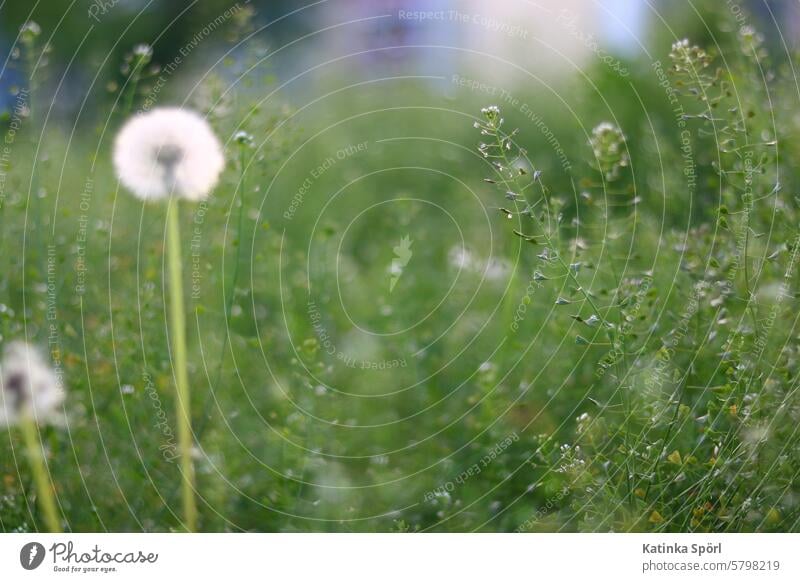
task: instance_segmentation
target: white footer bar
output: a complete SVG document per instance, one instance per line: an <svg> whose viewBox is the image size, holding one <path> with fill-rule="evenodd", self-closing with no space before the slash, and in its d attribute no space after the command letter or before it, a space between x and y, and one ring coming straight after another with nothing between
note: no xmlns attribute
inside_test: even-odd
<svg viewBox="0 0 800 582"><path fill-rule="evenodd" d="M241 580L237 575L263 575L259 579L288 580L363 581L454 580L459 581L577 579L596 580L741 580L800 581L800 534L667 534L661 535L637 534L195 534L0 534L0 580L46 580L53 579L98 580L164 580L168 576L202 575L202 579Z"/></svg>

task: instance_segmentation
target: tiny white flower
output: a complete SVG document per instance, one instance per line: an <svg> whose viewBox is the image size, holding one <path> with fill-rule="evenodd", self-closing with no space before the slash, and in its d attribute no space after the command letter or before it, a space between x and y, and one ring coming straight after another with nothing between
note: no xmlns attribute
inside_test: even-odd
<svg viewBox="0 0 800 582"><path fill-rule="evenodd" d="M148 59L152 57L153 51L152 47L146 43L142 43L135 46L133 50L133 55L141 58L143 57Z"/></svg>
<svg viewBox="0 0 800 582"><path fill-rule="evenodd" d="M196 201L205 198L215 186L225 163L221 145L208 123L200 116L190 111L177 108L158 108L149 112L137 115L125 124L116 138L113 157L116 171L121 182L137 196L145 200L161 199L173 195Z"/></svg>
<svg viewBox="0 0 800 582"><path fill-rule="evenodd" d="M21 36L28 35L32 37L38 37L41 33L41 27L34 21L31 20L24 23L20 28L20 32Z"/></svg>
<svg viewBox="0 0 800 582"><path fill-rule="evenodd" d="M60 421L61 406L64 399L64 392L55 373L35 348L23 342L13 342L6 348L0 368L0 426L14 425L23 417L29 417L35 420L39 425Z"/></svg>
<svg viewBox="0 0 800 582"><path fill-rule="evenodd" d="M246 145L251 147L254 143L254 139L252 135L244 131L238 131L234 134L233 138L236 143L242 145Z"/></svg>
<svg viewBox="0 0 800 582"><path fill-rule="evenodd" d="M690 44L688 39L684 38L672 44L672 50L675 51L682 50L686 50L689 48Z"/></svg>

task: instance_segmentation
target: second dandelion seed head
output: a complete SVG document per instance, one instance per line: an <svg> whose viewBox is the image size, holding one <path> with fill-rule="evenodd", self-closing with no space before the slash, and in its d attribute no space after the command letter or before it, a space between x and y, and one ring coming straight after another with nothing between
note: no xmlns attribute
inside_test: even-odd
<svg viewBox="0 0 800 582"><path fill-rule="evenodd" d="M0 426L15 425L23 416L29 416L39 424L59 422L59 414L64 398L64 392L55 373L35 348L23 342L13 342L6 347L0 367Z"/></svg>

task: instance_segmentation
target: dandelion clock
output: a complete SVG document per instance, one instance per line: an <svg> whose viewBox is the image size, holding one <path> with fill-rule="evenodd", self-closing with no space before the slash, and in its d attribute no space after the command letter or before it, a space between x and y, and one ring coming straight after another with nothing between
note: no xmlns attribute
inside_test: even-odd
<svg viewBox="0 0 800 582"><path fill-rule="evenodd" d="M31 466L39 503L48 528L52 533L61 531L60 520L57 512L53 488L46 465L38 426L47 424L60 423L63 417L64 392L55 373L35 348L23 342L13 342L6 347L0 366L0 426L20 427Z"/></svg>
<svg viewBox="0 0 800 582"><path fill-rule="evenodd" d="M29 418L38 424L60 423L64 394L55 374L35 348L22 342L13 342L6 348L0 368L0 426L16 425L25 418Z"/></svg>
<svg viewBox="0 0 800 582"><path fill-rule="evenodd" d="M225 163L220 142L205 119L193 112L177 108L159 108L133 117L123 126L115 140L113 158L115 168L120 182L137 197L146 201L164 200L168 203L166 232L170 298L170 327L169 332L178 406L178 438L181 461L182 495L185 526L188 531L196 531L197 512L194 494L194 470L191 455L193 444L190 409L190 395L187 362L185 311L183 292L179 208L179 200L198 201L206 198L216 185Z"/></svg>
<svg viewBox="0 0 800 582"><path fill-rule="evenodd" d="M221 144L204 118L190 111L176 108L160 108L134 117L123 126L116 139L114 149L114 165L118 176L123 185L138 197L147 200L158 200L173 196L197 202L206 197L214 187L224 166Z"/></svg>

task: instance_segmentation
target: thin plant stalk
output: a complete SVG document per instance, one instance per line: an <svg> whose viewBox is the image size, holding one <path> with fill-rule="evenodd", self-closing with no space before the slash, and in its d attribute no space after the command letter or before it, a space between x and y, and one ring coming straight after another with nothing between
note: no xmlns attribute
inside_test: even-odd
<svg viewBox="0 0 800 582"><path fill-rule="evenodd" d="M152 48L148 45L142 44L135 47L132 54L126 56L126 61L131 67L126 83L123 87L124 99L123 106L121 112L123 118L127 118L133 108L140 82L143 78L142 72L146 66L150 63L152 56Z"/></svg>
<svg viewBox="0 0 800 582"><path fill-rule="evenodd" d="M210 387L211 395L211 400L215 400L215 393L221 381L226 352L230 337L230 324L237 288L242 257L242 245L244 233L244 220L246 185L245 179L246 161L246 144L240 144L240 177L239 181L240 203L238 216L237 245L230 294L224 308L225 326L215 381ZM197 430L198 439L200 439L206 428L211 413L209 409L213 403L208 400Z"/></svg>
<svg viewBox="0 0 800 582"><path fill-rule="evenodd" d="M47 528L52 533L60 533L62 530L56 506L52 483L46 468L43 451L43 447L39 435L38 428L33 419L24 414L20 421L20 425L32 470L37 495Z"/></svg>
<svg viewBox="0 0 800 582"><path fill-rule="evenodd" d="M197 510L195 498L194 483L195 479L192 455L193 441L191 423L190 393L187 366L186 325L182 278L182 269L180 245L179 205L177 199L172 198L167 211L167 253L169 273L169 283L171 322L172 329L170 334L174 361L178 407L178 440L182 481L182 498L185 527L190 532L196 531L197 523Z"/></svg>
<svg viewBox="0 0 800 582"><path fill-rule="evenodd" d="M613 345L615 341L614 327L610 325L590 294L580 283L570 267L562 258L548 232L548 229L533 212L528 215L532 218L540 232L546 247L552 251L555 259L565 272L567 278L571 280L579 293L583 296L599 319ZM501 159L503 167L512 173L511 177L507 177L499 170L502 185L517 189L522 193L527 187L520 187L517 175L513 173L513 166L506 153L506 144L513 136L503 134L498 126L488 124L484 127L497 140L493 147L500 153L489 157ZM538 178L534 178L532 182L538 182L544 193L544 189ZM527 205L527 197L522 198L526 200Z"/></svg>
<svg viewBox="0 0 800 582"><path fill-rule="evenodd" d="M43 219L42 201L39 197L39 151L41 144L37 135L35 117L37 112L33 98L37 94L38 88L35 76L37 65L36 53L36 34L23 41L25 56L25 66L28 79L27 98L26 102L27 108L27 122L29 126L29 140L31 161L31 177L27 204L31 209L32 218L26 224L26 229L31 232L31 237L34 244L33 258L34 262L38 257L40 250L44 245L43 235L41 234Z"/></svg>

